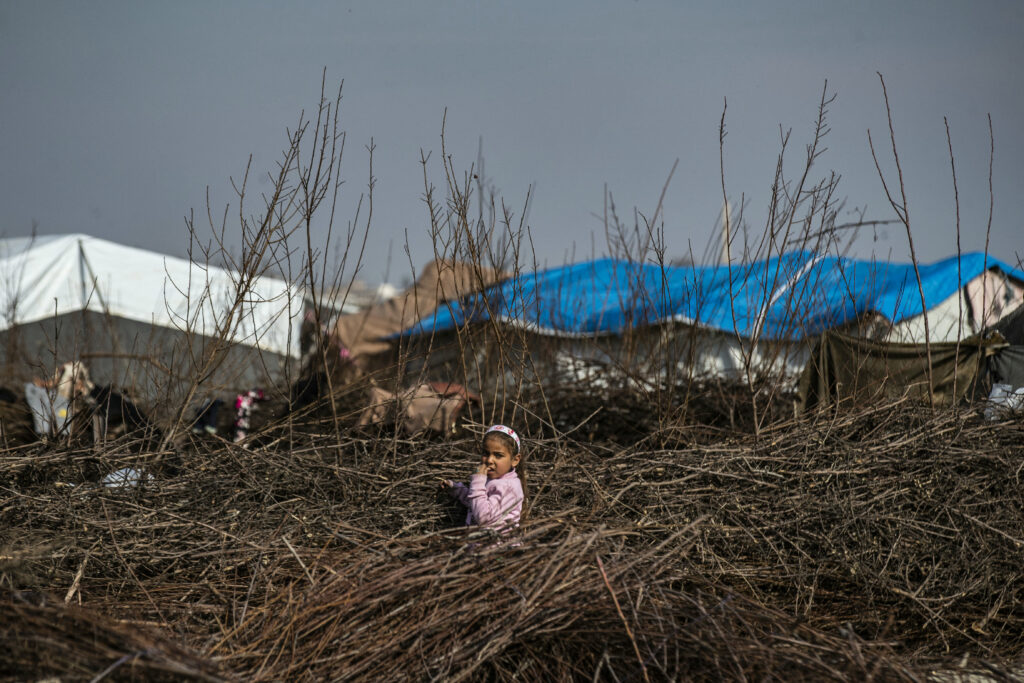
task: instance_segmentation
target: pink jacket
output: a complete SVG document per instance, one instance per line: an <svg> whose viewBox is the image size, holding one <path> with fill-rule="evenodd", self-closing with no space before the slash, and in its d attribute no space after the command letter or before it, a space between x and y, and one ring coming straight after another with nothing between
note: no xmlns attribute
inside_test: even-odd
<svg viewBox="0 0 1024 683"><path fill-rule="evenodd" d="M520 519L524 495L521 483L514 469L497 479L490 480L483 474L472 474L469 487L459 481L451 489L451 494L468 508L466 525L475 525L498 530L506 530L517 525Z"/></svg>

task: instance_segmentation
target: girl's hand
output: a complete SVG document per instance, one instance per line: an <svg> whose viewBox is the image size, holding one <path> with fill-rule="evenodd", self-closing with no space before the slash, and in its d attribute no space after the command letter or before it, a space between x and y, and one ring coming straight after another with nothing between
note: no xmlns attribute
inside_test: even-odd
<svg viewBox="0 0 1024 683"><path fill-rule="evenodd" d="M485 475L487 474L488 468L486 463L481 463L478 467L476 471L476 474L480 474Z"/></svg>
<svg viewBox="0 0 1024 683"><path fill-rule="evenodd" d="M450 480L444 479L440 479L439 486L443 489L449 489L453 487L454 483Z"/></svg>

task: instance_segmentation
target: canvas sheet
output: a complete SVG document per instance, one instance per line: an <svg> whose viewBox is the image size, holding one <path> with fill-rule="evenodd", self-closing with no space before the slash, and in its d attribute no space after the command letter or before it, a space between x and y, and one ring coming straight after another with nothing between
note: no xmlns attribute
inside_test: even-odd
<svg viewBox="0 0 1024 683"><path fill-rule="evenodd" d="M924 344L905 344L878 342L830 331L822 336L800 378L798 407L801 412L844 402L866 404L905 396L927 401L929 391L928 350ZM969 396L974 390L987 358L1006 346L1001 337L995 336L986 340L974 336L959 343L930 344L931 384L933 398L937 404L949 403Z"/></svg>

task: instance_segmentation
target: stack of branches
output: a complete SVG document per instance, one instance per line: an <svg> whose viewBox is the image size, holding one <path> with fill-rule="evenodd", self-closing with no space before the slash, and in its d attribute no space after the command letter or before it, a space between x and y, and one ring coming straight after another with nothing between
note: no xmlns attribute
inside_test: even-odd
<svg viewBox="0 0 1024 683"><path fill-rule="evenodd" d="M724 436L756 431L748 387L724 380L690 381L673 387L637 383L627 386L616 384L601 386L592 383L558 384L545 387L542 394L530 402L524 419L533 434L554 437L570 432L574 439L607 445L628 446L641 441L666 446L681 447L720 441ZM764 411L769 415L768 423L787 423L794 411L789 395L776 395L765 401ZM765 396L777 390L773 382L755 383L755 390Z"/></svg>
<svg viewBox="0 0 1024 683"><path fill-rule="evenodd" d="M54 674L74 680L100 680L109 676L115 680L164 681L222 681L225 675L217 664L179 644L171 637L153 630L140 630L135 624L127 623L93 610L59 604L48 604L44 595L18 591L0 603L0 635L6 651L2 671L5 675L15 674L14 680L40 680L45 676Z"/></svg>
<svg viewBox="0 0 1024 683"><path fill-rule="evenodd" d="M969 657L996 667L1013 667L1024 646L1024 584L1018 564L1024 535L1024 424L986 422L972 414L897 405L776 425L757 434L719 432L718 440L680 438L677 427L656 428L625 442L583 436L600 411L569 435L549 424L527 443L528 515L519 543L491 546L491 540L453 532L465 514L437 488L438 478L463 478L474 468L475 438L439 441L337 431L333 425L278 426L261 434L250 448L207 439L162 452L136 454L129 444L114 442L106 450L24 451L0 453L0 586L12 591L32 591L173 637L229 672L254 678L335 677L533 678L548 670L562 676L782 676L809 679L881 675L915 677ZM128 466L137 469L136 485L108 488L98 475ZM544 415L542 405L526 405L527 415ZM27 631L37 622L14 615ZM3 666L17 669L18 651Z"/></svg>
<svg viewBox="0 0 1024 683"><path fill-rule="evenodd" d="M431 535L378 543L358 550L308 558L306 575L273 596L212 649L246 677L259 680L297 679L314 671L335 671L347 678L399 680L409 679L482 680L673 679L686 672L693 678L744 678L786 674L800 679L862 677L912 678L885 643L866 643L852 634L828 634L799 623L789 616L737 594L720 597L698 578L680 570L695 537L690 526L639 552L631 548L638 533L598 528L581 533L553 520L531 526L514 540L498 540L480 533Z"/></svg>

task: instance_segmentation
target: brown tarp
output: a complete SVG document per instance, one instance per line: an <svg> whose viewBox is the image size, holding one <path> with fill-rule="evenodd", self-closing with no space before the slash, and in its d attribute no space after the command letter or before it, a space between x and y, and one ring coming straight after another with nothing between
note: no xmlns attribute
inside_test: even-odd
<svg viewBox="0 0 1024 683"><path fill-rule="evenodd" d="M474 266L466 263L435 260L427 265L414 285L398 296L370 307L358 313L342 316L338 319L331 336L331 342L346 349L354 359L388 350L391 344L382 338L397 333L435 311L442 302L453 301L480 290L505 278L504 274L490 268Z"/></svg>
<svg viewBox="0 0 1024 683"><path fill-rule="evenodd" d="M798 409L802 412L841 402L869 403L908 396L928 401L927 351L925 345L888 343L827 331L821 338L800 378ZM976 336L954 343L931 343L932 391L936 404L949 403L969 395L985 367L985 359L1007 345L1001 337L996 335L984 340Z"/></svg>

